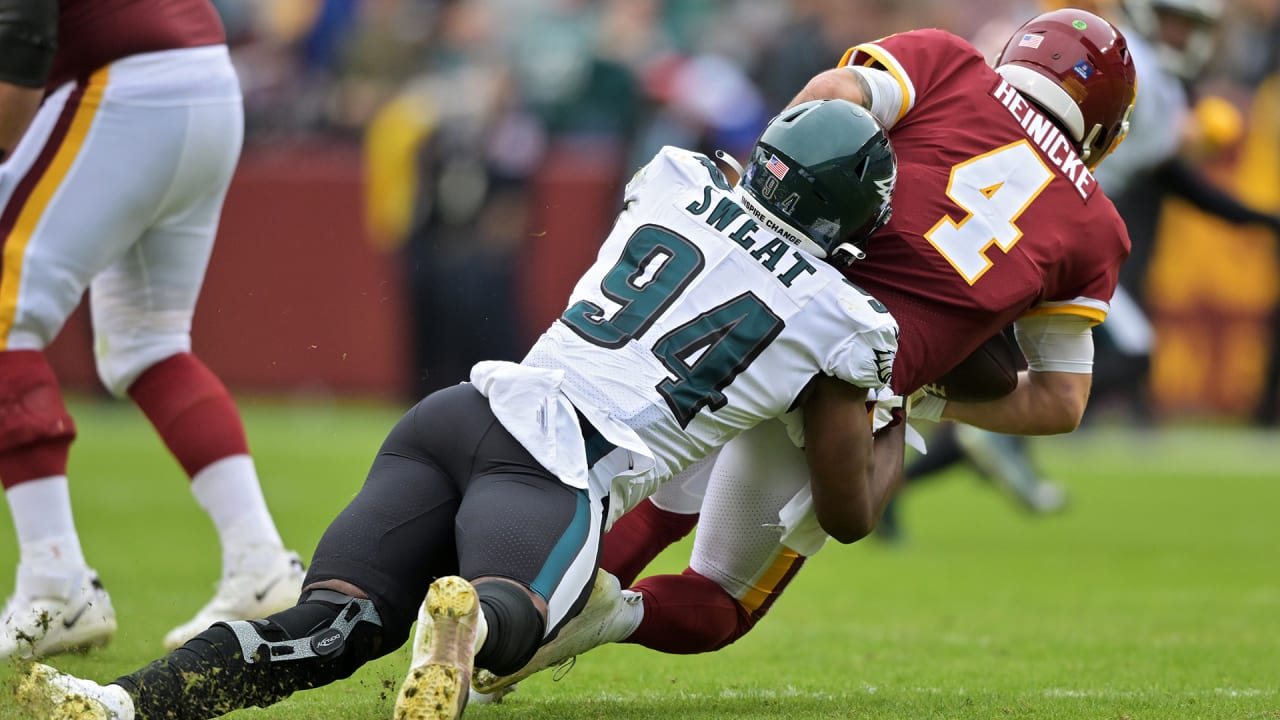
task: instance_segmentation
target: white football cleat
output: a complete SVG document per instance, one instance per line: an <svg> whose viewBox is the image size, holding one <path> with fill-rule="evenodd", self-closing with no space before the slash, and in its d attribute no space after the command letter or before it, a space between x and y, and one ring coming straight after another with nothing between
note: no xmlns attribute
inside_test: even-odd
<svg viewBox="0 0 1280 720"><path fill-rule="evenodd" d="M525 666L511 675L499 676L485 670L477 671L473 680L473 688L482 693L494 693L549 667L563 665L578 655L598 646L622 640L634 632L643 617L642 596L637 592L621 589L619 580L601 568L597 573L589 599L580 613L565 624L555 638L542 646Z"/></svg>
<svg viewBox="0 0 1280 720"><path fill-rule="evenodd" d="M475 705L480 705L501 704L506 696L514 692L518 689L518 685L513 683L498 689L490 693L483 693L477 690L472 687L469 691L469 699L468 704Z"/></svg>
<svg viewBox="0 0 1280 720"><path fill-rule="evenodd" d="M476 645L481 623L479 598L471 584L462 577L446 576L433 581L419 614L418 629L415 633L412 665L399 690L393 716L395 720L455 720L460 717L467 703Z"/></svg>
<svg viewBox="0 0 1280 720"><path fill-rule="evenodd" d="M198 611L193 619L171 630L163 639L167 650L175 649L216 623L263 618L291 607L297 603L305 576L305 570L297 553L280 549L262 551L271 555L267 560L254 559L245 563L250 569L230 572L222 578L214 597Z"/></svg>
<svg viewBox="0 0 1280 720"><path fill-rule="evenodd" d="M51 667L37 663L17 682L15 690L16 699L37 717L52 720L135 720L135 709L132 699L123 688L117 685L102 685L61 672Z"/></svg>
<svg viewBox="0 0 1280 720"><path fill-rule="evenodd" d="M0 614L0 659L19 658L23 659L40 658L72 651L81 651L105 645L114 637L117 627L115 613L109 597L94 571L84 568L69 572L51 572L19 564L15 593L9 598Z"/></svg>

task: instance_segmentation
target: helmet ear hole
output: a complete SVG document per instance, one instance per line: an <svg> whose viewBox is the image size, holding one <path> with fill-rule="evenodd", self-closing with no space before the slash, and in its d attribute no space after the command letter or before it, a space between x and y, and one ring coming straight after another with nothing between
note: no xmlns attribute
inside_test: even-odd
<svg viewBox="0 0 1280 720"><path fill-rule="evenodd" d="M806 109L798 105L797 108L792 112L779 119L783 122L793 122L805 113Z"/></svg>

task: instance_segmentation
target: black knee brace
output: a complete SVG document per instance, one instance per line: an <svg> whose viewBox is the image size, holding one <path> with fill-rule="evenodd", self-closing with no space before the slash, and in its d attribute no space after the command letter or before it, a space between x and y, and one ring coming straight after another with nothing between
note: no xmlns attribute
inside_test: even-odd
<svg viewBox="0 0 1280 720"><path fill-rule="evenodd" d="M545 627L545 620L526 592L520 587L504 582L483 582L475 586L489 629L486 639L475 659L476 666L486 669L498 675L508 675L522 668L533 656L541 644Z"/></svg>
<svg viewBox="0 0 1280 720"><path fill-rule="evenodd" d="M386 653L382 619L371 601L328 590L314 590L305 594L298 605L262 620L217 623L170 654L139 671L116 680L133 697L138 720L153 718L180 720L215 717L244 707L271 705L299 690L318 687L350 676L359 666Z"/></svg>

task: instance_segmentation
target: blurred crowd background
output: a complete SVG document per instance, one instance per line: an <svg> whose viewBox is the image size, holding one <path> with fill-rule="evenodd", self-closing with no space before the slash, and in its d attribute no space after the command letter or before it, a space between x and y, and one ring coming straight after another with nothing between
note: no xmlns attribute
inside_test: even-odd
<svg viewBox="0 0 1280 720"><path fill-rule="evenodd" d="M309 0L218 0L245 92L248 139L197 318L196 347L235 389L265 392L306 390L408 398L461 379L478 359L516 359L545 325L559 314L571 283L588 264L619 207L620 190L627 177L664 143L743 156L761 127L815 73L834 65L850 45L916 27L943 27L989 48L993 26L1002 38L1043 6L1007 0ZM1275 422L1267 376L1279 332L1277 239L1268 229L1225 225L1177 201L1168 201L1141 289L1158 337L1150 377L1151 418ZM1223 187L1262 211L1280 211L1280 0L1226 0L1217 32L1217 52L1192 91L1197 104L1183 152Z"/></svg>

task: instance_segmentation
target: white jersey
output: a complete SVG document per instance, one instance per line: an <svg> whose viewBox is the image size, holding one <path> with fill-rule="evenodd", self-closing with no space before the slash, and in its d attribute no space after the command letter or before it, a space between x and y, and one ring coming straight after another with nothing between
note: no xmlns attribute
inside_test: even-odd
<svg viewBox="0 0 1280 720"><path fill-rule="evenodd" d="M1123 142L1095 170L1095 177L1105 193L1113 198L1126 191L1136 182L1141 182L1154 168L1178 154L1189 112L1189 101L1181 81L1161 67L1156 49L1135 30L1123 29L1137 75L1136 96L1129 132Z"/></svg>
<svg viewBox="0 0 1280 720"><path fill-rule="evenodd" d="M651 470L611 504L612 515L636 503L672 475L754 425L792 410L801 391L819 372L875 390L888 384L897 346L897 324L880 303L846 281L837 270L778 236L742 204L739 193L707 157L667 146L626 186L625 207L594 263L574 288L567 310L533 347L521 366L557 372L557 387L612 445L635 449L637 439L652 463ZM499 419L509 428L529 416L528 396L506 402L487 391ZM484 392L492 377L492 363L490 369L472 377ZM538 457L533 439L512 431ZM623 469L636 467L632 457Z"/></svg>

